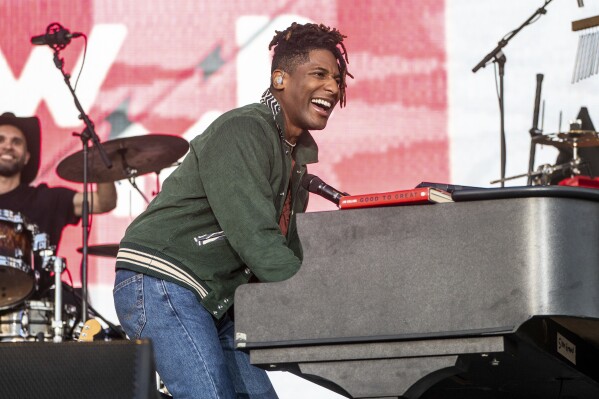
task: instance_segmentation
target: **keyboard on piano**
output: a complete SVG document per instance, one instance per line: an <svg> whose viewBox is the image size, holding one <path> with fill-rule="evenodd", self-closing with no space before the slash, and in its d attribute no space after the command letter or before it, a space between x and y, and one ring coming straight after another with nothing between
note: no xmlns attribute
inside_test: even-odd
<svg viewBox="0 0 599 399"><path fill-rule="evenodd" d="M245 285L237 290L235 299L236 347L249 352L252 363L271 370L288 370L348 397L359 398L558 398L599 398L599 200L554 197L548 189L542 197L513 198L426 205L298 214L298 229L305 254L301 270L288 281Z"/></svg>

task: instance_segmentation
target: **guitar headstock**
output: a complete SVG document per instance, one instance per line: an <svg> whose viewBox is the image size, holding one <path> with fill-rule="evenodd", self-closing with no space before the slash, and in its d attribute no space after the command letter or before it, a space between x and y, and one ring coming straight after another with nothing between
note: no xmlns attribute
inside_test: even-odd
<svg viewBox="0 0 599 399"><path fill-rule="evenodd" d="M78 342L92 342L95 336L102 331L102 326L97 320L92 318L92 319L87 320L81 330Z"/></svg>

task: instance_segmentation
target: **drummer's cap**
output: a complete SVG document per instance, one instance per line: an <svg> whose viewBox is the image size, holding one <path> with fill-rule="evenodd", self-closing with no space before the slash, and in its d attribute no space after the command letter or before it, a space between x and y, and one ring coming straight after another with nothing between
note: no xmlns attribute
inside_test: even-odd
<svg viewBox="0 0 599 399"><path fill-rule="evenodd" d="M30 155L29 161L21 172L21 183L28 184L34 180L38 172L40 161L40 141L41 131L39 119L36 117L16 117L13 113L5 112L0 117L0 125L11 125L16 127L22 131L27 142L27 148Z"/></svg>

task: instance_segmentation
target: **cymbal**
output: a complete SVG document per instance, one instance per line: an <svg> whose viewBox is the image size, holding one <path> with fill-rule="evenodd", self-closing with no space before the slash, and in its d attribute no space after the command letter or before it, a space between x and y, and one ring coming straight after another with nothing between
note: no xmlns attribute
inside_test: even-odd
<svg viewBox="0 0 599 399"><path fill-rule="evenodd" d="M563 149L576 147L580 148L585 147L592 147L599 146L599 133L591 130L572 130L568 132L548 134L536 136L533 140L538 144L549 145Z"/></svg>
<svg viewBox="0 0 599 399"><path fill-rule="evenodd" d="M182 137L164 134L149 134L147 135L137 136L111 140L101 143L112 163L112 167L107 169L101 158L98 150L95 146L89 147L88 158L88 182L95 183L110 182L138 176L148 173L157 172L173 164L186 153L190 144ZM76 182L83 182L83 149L62 160L57 167L56 172L63 179Z"/></svg>
<svg viewBox="0 0 599 399"><path fill-rule="evenodd" d="M98 245L88 245L88 255L92 255L99 256L116 258L118 252L119 244L102 244ZM76 250L80 253L82 253L82 249L81 247Z"/></svg>

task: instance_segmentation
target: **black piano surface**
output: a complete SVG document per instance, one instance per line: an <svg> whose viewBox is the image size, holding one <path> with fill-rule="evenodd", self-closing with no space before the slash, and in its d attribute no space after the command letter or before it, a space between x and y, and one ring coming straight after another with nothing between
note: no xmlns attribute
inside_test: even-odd
<svg viewBox="0 0 599 399"><path fill-rule="evenodd" d="M298 216L298 228L304 251L304 261L299 273L284 282L251 284L240 287L235 295L236 347L249 352L252 363L268 369L290 371L346 396L356 398L599 398L599 202L584 195L555 196L536 193L533 197L509 198L438 204L309 213Z"/></svg>

